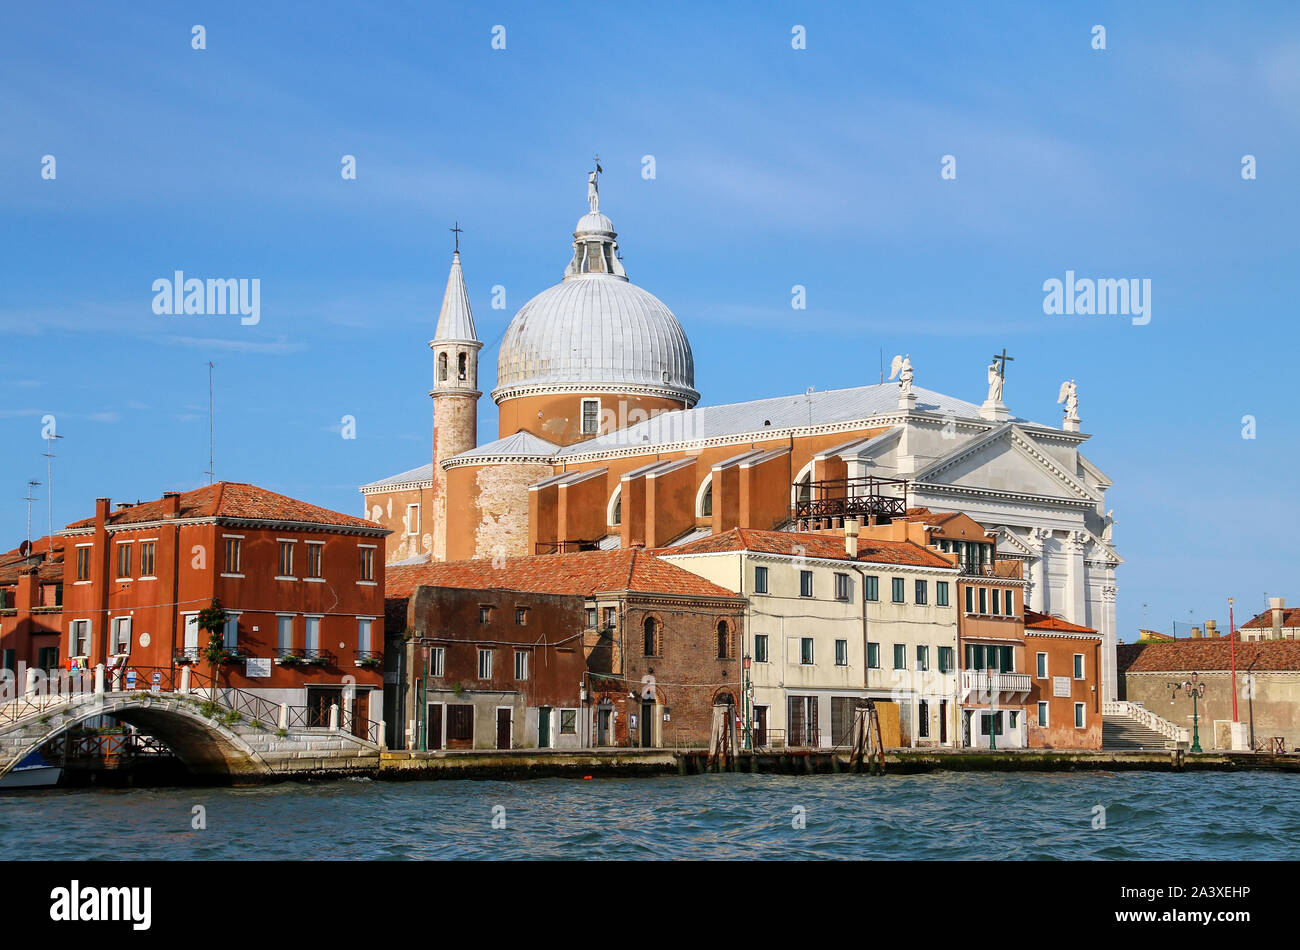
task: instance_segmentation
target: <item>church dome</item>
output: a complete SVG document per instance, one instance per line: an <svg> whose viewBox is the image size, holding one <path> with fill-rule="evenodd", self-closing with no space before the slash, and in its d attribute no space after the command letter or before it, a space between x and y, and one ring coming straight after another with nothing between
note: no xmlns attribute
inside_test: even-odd
<svg viewBox="0 0 1300 950"><path fill-rule="evenodd" d="M561 283L548 288L524 304L507 329L500 346L495 401L538 391L635 392L656 394L694 405L700 396L694 388L693 356L687 337L676 317L658 298L629 281L617 254L617 237L610 219L598 210L594 181L588 191L592 210L580 219L574 234L574 254Z"/></svg>

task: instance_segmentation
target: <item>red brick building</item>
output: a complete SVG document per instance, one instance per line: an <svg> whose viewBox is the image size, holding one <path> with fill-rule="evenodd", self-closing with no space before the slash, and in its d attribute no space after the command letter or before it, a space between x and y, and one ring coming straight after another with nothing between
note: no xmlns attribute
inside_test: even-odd
<svg viewBox="0 0 1300 950"><path fill-rule="evenodd" d="M0 556L0 668L17 675L20 667L47 670L59 669L59 645L62 628L63 552L61 539L40 538L25 549L16 549Z"/></svg>
<svg viewBox="0 0 1300 950"><path fill-rule="evenodd" d="M229 614L224 637L228 658L220 666L220 684L251 691L272 702L309 707L309 714L323 720L331 704L339 704L345 718L378 719L382 700L384 538L387 530L364 520L324 509L245 483L221 482L185 493L168 492L158 500L111 509L109 498L97 499L95 516L71 524L59 536L63 543L60 666L71 669L105 667L151 677L151 671L190 665L206 677L205 636L198 626L198 613L216 600Z"/></svg>
<svg viewBox="0 0 1300 950"><path fill-rule="evenodd" d="M1100 749L1102 745L1102 699L1100 684L1102 639L1096 630L1070 623L1057 617L1026 610L1024 628L1025 651L1031 664L1032 686L1025 704L1030 711L1028 737L1030 747L1074 749Z"/></svg>
<svg viewBox="0 0 1300 950"><path fill-rule="evenodd" d="M388 575L389 617L405 614L402 724L410 745L418 748L422 732L429 747L465 748L707 745L714 702L728 694L739 700L741 677L738 649L743 633L744 599L639 548L412 566L390 566ZM430 675L424 676L427 649Z"/></svg>

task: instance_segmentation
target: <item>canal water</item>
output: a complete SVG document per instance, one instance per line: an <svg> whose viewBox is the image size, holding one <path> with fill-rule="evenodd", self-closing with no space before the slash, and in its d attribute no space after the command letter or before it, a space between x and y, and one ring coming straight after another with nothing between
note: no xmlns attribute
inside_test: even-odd
<svg viewBox="0 0 1300 950"><path fill-rule="evenodd" d="M381 782L363 779L231 789L89 789L0 795L0 847L8 859L705 859L1300 859L1300 777L1267 773L1183 774L1129 772L1054 774L949 774L870 777L858 775L784 776L737 774L629 779Z"/></svg>

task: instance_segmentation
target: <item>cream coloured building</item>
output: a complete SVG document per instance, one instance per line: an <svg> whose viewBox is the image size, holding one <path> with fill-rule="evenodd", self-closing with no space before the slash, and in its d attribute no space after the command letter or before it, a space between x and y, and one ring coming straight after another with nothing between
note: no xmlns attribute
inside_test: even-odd
<svg viewBox="0 0 1300 950"><path fill-rule="evenodd" d="M957 677L957 569L947 558L913 540L889 541L854 537L852 524L848 534L775 532L740 528L685 544L662 555L665 560L747 597L745 656L749 656L747 698L754 745L829 748L848 745L855 705L867 697L899 703L901 742L909 746L955 746L958 740Z"/></svg>

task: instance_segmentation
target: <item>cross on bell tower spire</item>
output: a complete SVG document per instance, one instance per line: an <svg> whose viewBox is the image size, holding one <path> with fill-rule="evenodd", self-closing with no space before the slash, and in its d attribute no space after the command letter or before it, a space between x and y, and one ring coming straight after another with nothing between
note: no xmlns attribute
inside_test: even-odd
<svg viewBox="0 0 1300 950"><path fill-rule="evenodd" d="M455 236L455 252L458 253L459 247L459 234L463 232L463 229L459 229L458 221L454 223L454 227L448 230L453 232Z"/></svg>

